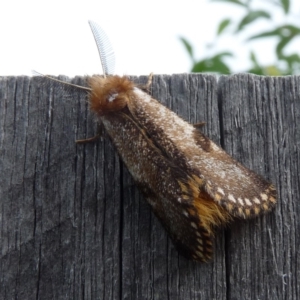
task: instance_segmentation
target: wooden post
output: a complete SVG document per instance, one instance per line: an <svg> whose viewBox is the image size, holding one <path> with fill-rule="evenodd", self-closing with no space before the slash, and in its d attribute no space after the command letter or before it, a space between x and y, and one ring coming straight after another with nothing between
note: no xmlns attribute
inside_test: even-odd
<svg viewBox="0 0 300 300"><path fill-rule="evenodd" d="M191 123L207 122L202 131L239 161L270 180L276 185L278 193L278 203L275 210L269 214L249 221L236 221L227 229L220 229L216 235L214 260L207 264L195 263L178 255L166 233L138 191L105 133L97 143L76 145L74 140L93 136L96 131L95 117L89 112L85 95L81 91L73 90L67 96L55 85L49 87L36 78L20 77L0 77L0 299L297 299L300 294L299 276L300 272L300 196L300 124L300 76L278 77L262 77L243 74L217 77L201 74L182 74L169 76L154 75L152 95ZM74 78L73 82L84 85L84 78ZM137 82L146 82L146 77L134 78Z"/></svg>

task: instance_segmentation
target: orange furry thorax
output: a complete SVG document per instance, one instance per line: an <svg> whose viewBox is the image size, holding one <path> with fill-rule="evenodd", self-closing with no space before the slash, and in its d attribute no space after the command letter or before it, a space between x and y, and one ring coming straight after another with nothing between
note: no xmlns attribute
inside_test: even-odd
<svg viewBox="0 0 300 300"><path fill-rule="evenodd" d="M89 97L91 110L95 112L98 116L102 116L110 113L118 111L124 108L127 104L129 100L129 97L134 87L134 83L124 76L123 77L117 76L110 76L105 78L100 76L94 76L88 79L88 83L91 89Z"/></svg>

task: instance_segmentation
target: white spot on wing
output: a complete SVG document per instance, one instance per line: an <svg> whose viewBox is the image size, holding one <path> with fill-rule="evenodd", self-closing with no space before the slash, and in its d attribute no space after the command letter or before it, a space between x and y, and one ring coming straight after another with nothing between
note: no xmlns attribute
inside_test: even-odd
<svg viewBox="0 0 300 300"><path fill-rule="evenodd" d="M265 193L261 193L260 195L263 201L267 201L268 199L268 197Z"/></svg>
<svg viewBox="0 0 300 300"><path fill-rule="evenodd" d="M202 252L203 252L203 246L198 245L200 246L196 247Z"/></svg>
<svg viewBox="0 0 300 300"><path fill-rule="evenodd" d="M243 207L244 203L242 198L238 198L238 201Z"/></svg>
<svg viewBox="0 0 300 300"><path fill-rule="evenodd" d="M201 245L203 245L203 240L198 238L197 237L197 242Z"/></svg>
<svg viewBox="0 0 300 300"><path fill-rule="evenodd" d="M243 199L245 200L245 202L248 206L252 206L252 202L247 198Z"/></svg>
<svg viewBox="0 0 300 300"><path fill-rule="evenodd" d="M223 189L219 187L218 187L217 191L224 196L225 196L225 193Z"/></svg>
<svg viewBox="0 0 300 300"><path fill-rule="evenodd" d="M195 222L191 222L190 224L193 228L197 229L197 226Z"/></svg>
<svg viewBox="0 0 300 300"><path fill-rule="evenodd" d="M187 217L189 217L189 215L187 211L185 210L183 210L183 214Z"/></svg>
<svg viewBox="0 0 300 300"><path fill-rule="evenodd" d="M201 258L203 258L203 253L199 251L196 251L197 256Z"/></svg>
<svg viewBox="0 0 300 300"><path fill-rule="evenodd" d="M253 200L253 202L257 203L255 204L260 204L260 200L256 197L254 197Z"/></svg>
<svg viewBox="0 0 300 300"><path fill-rule="evenodd" d="M146 200L148 201L148 203L153 207L157 206L156 205L155 201L151 200L151 198L150 198Z"/></svg>
<svg viewBox="0 0 300 300"><path fill-rule="evenodd" d="M236 203L236 200L232 194L229 194L228 197L228 199L232 202Z"/></svg>
<svg viewBox="0 0 300 300"><path fill-rule="evenodd" d="M212 142L210 144L212 149L216 152L220 152L220 149L217 145Z"/></svg>

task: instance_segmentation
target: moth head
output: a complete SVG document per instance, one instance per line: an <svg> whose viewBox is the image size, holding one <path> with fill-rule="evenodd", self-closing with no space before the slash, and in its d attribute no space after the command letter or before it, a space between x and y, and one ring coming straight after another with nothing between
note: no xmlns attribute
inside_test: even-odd
<svg viewBox="0 0 300 300"><path fill-rule="evenodd" d="M94 76L88 79L88 83L91 89L89 97L90 101L90 106L91 110L95 112L99 116L107 115L107 114L119 111L126 107L129 100L129 96L133 89L135 84L125 77L115 76L104 77L98 76Z"/></svg>

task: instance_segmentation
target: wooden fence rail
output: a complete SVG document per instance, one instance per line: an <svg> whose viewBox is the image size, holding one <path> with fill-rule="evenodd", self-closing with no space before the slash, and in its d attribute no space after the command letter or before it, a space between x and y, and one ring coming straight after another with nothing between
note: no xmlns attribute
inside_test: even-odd
<svg viewBox="0 0 300 300"><path fill-rule="evenodd" d="M190 74L167 76L153 76L152 95L191 123L206 121L204 132L240 162L267 178L277 186L278 202L274 211L267 215L248 221L236 221L226 229L220 229L216 235L214 260L206 264L196 263L179 256L163 228L139 193L105 133L97 143L76 145L75 139L90 137L96 133L95 117L89 112L85 95L74 89L68 94L62 93L59 87L41 84L41 79L25 77L0 77L0 299L236 299L300 299L300 190L300 76L282 77L263 77L242 74L217 78L210 75ZM71 81L84 85L84 80L78 77ZM147 77L139 77L136 81L145 82Z"/></svg>

